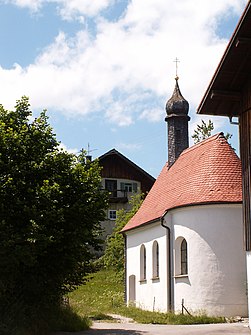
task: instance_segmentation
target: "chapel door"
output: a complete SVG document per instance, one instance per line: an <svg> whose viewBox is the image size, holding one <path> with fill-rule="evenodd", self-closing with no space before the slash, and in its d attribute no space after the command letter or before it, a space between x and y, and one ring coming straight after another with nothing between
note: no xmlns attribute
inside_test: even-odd
<svg viewBox="0 0 251 335"><path fill-rule="evenodd" d="M134 304L136 299L136 277L135 275L131 275L130 277L129 275L129 304Z"/></svg>

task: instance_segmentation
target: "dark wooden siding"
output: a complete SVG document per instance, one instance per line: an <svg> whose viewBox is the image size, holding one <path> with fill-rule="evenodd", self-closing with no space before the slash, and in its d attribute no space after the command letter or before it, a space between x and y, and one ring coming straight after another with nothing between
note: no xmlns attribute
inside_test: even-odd
<svg viewBox="0 0 251 335"><path fill-rule="evenodd" d="M250 181L250 154L251 140L250 133L251 117L251 113L246 112L246 113L241 114L240 119L240 142L242 167L243 191L243 213L244 231L244 235L246 250L251 250L251 230L250 223L251 225L250 200L250 191L251 186Z"/></svg>
<svg viewBox="0 0 251 335"><path fill-rule="evenodd" d="M243 96L242 112L239 119L240 125L240 152L242 164L243 184L243 211L244 233L244 238L246 250L249 251L251 250L251 198L250 194L251 190L251 81L246 87Z"/></svg>
<svg viewBox="0 0 251 335"><path fill-rule="evenodd" d="M115 155L109 155L100 160L100 164L102 167L101 176L102 178L125 179L137 181L141 183L141 188L143 193L148 192L151 188L154 182L154 178L150 178L147 174L142 173L142 171L136 168L132 165L128 163L118 155L114 154Z"/></svg>

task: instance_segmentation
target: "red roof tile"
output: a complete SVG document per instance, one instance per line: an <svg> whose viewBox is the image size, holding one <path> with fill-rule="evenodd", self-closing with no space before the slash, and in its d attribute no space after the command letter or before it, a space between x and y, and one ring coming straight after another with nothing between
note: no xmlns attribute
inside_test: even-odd
<svg viewBox="0 0 251 335"><path fill-rule="evenodd" d="M169 170L166 164L140 208L134 216L127 224L122 231L126 231L137 227L157 219L161 217L165 211L178 207L200 204L215 203L234 203L242 201L242 182L241 161L225 138L222 133L213 136L183 151L179 157Z"/></svg>

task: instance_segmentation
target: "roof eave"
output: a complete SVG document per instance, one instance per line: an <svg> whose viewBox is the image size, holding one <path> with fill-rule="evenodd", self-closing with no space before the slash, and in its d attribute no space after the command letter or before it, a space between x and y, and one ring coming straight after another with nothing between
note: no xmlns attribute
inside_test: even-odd
<svg viewBox="0 0 251 335"><path fill-rule="evenodd" d="M238 116L240 112L241 90L242 88L240 84L234 91L230 88L230 83L227 88L222 82L222 78L219 76L225 74L226 62L230 57L234 57L235 52L238 45L244 43L248 43L251 51L251 33L248 39L240 35L240 31L247 18L251 11L251 1L249 1L243 13L231 38L220 62L203 97L197 109L197 114L214 115L228 116L232 117L234 116ZM236 68L233 75L239 75L241 78L241 72ZM250 56L246 62L248 63ZM239 63L237 66L241 66ZM232 81L229 79L229 83Z"/></svg>
<svg viewBox="0 0 251 335"><path fill-rule="evenodd" d="M142 174L149 179L154 182L155 180L156 179L147 172L133 162L118 151L115 149L111 149L111 150L99 157L99 161L107 157L112 155L116 155L133 167L133 168L137 170Z"/></svg>

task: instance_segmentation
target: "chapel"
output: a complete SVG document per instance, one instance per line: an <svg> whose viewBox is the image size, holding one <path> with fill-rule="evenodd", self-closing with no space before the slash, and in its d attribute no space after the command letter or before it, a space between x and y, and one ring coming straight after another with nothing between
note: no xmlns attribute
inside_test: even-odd
<svg viewBox="0 0 251 335"><path fill-rule="evenodd" d="M239 158L222 133L214 135L189 148L188 123L190 119L188 115L189 105L181 93L177 76L173 95L166 103L166 119L168 130L168 161L163 168L150 191L138 211L122 230L125 238L126 269L126 299L128 304L132 304L143 309L165 312L169 311L180 312L184 307L191 313L203 312L212 316L247 316L246 269L245 253L243 249L242 204L242 182L241 163Z"/></svg>

